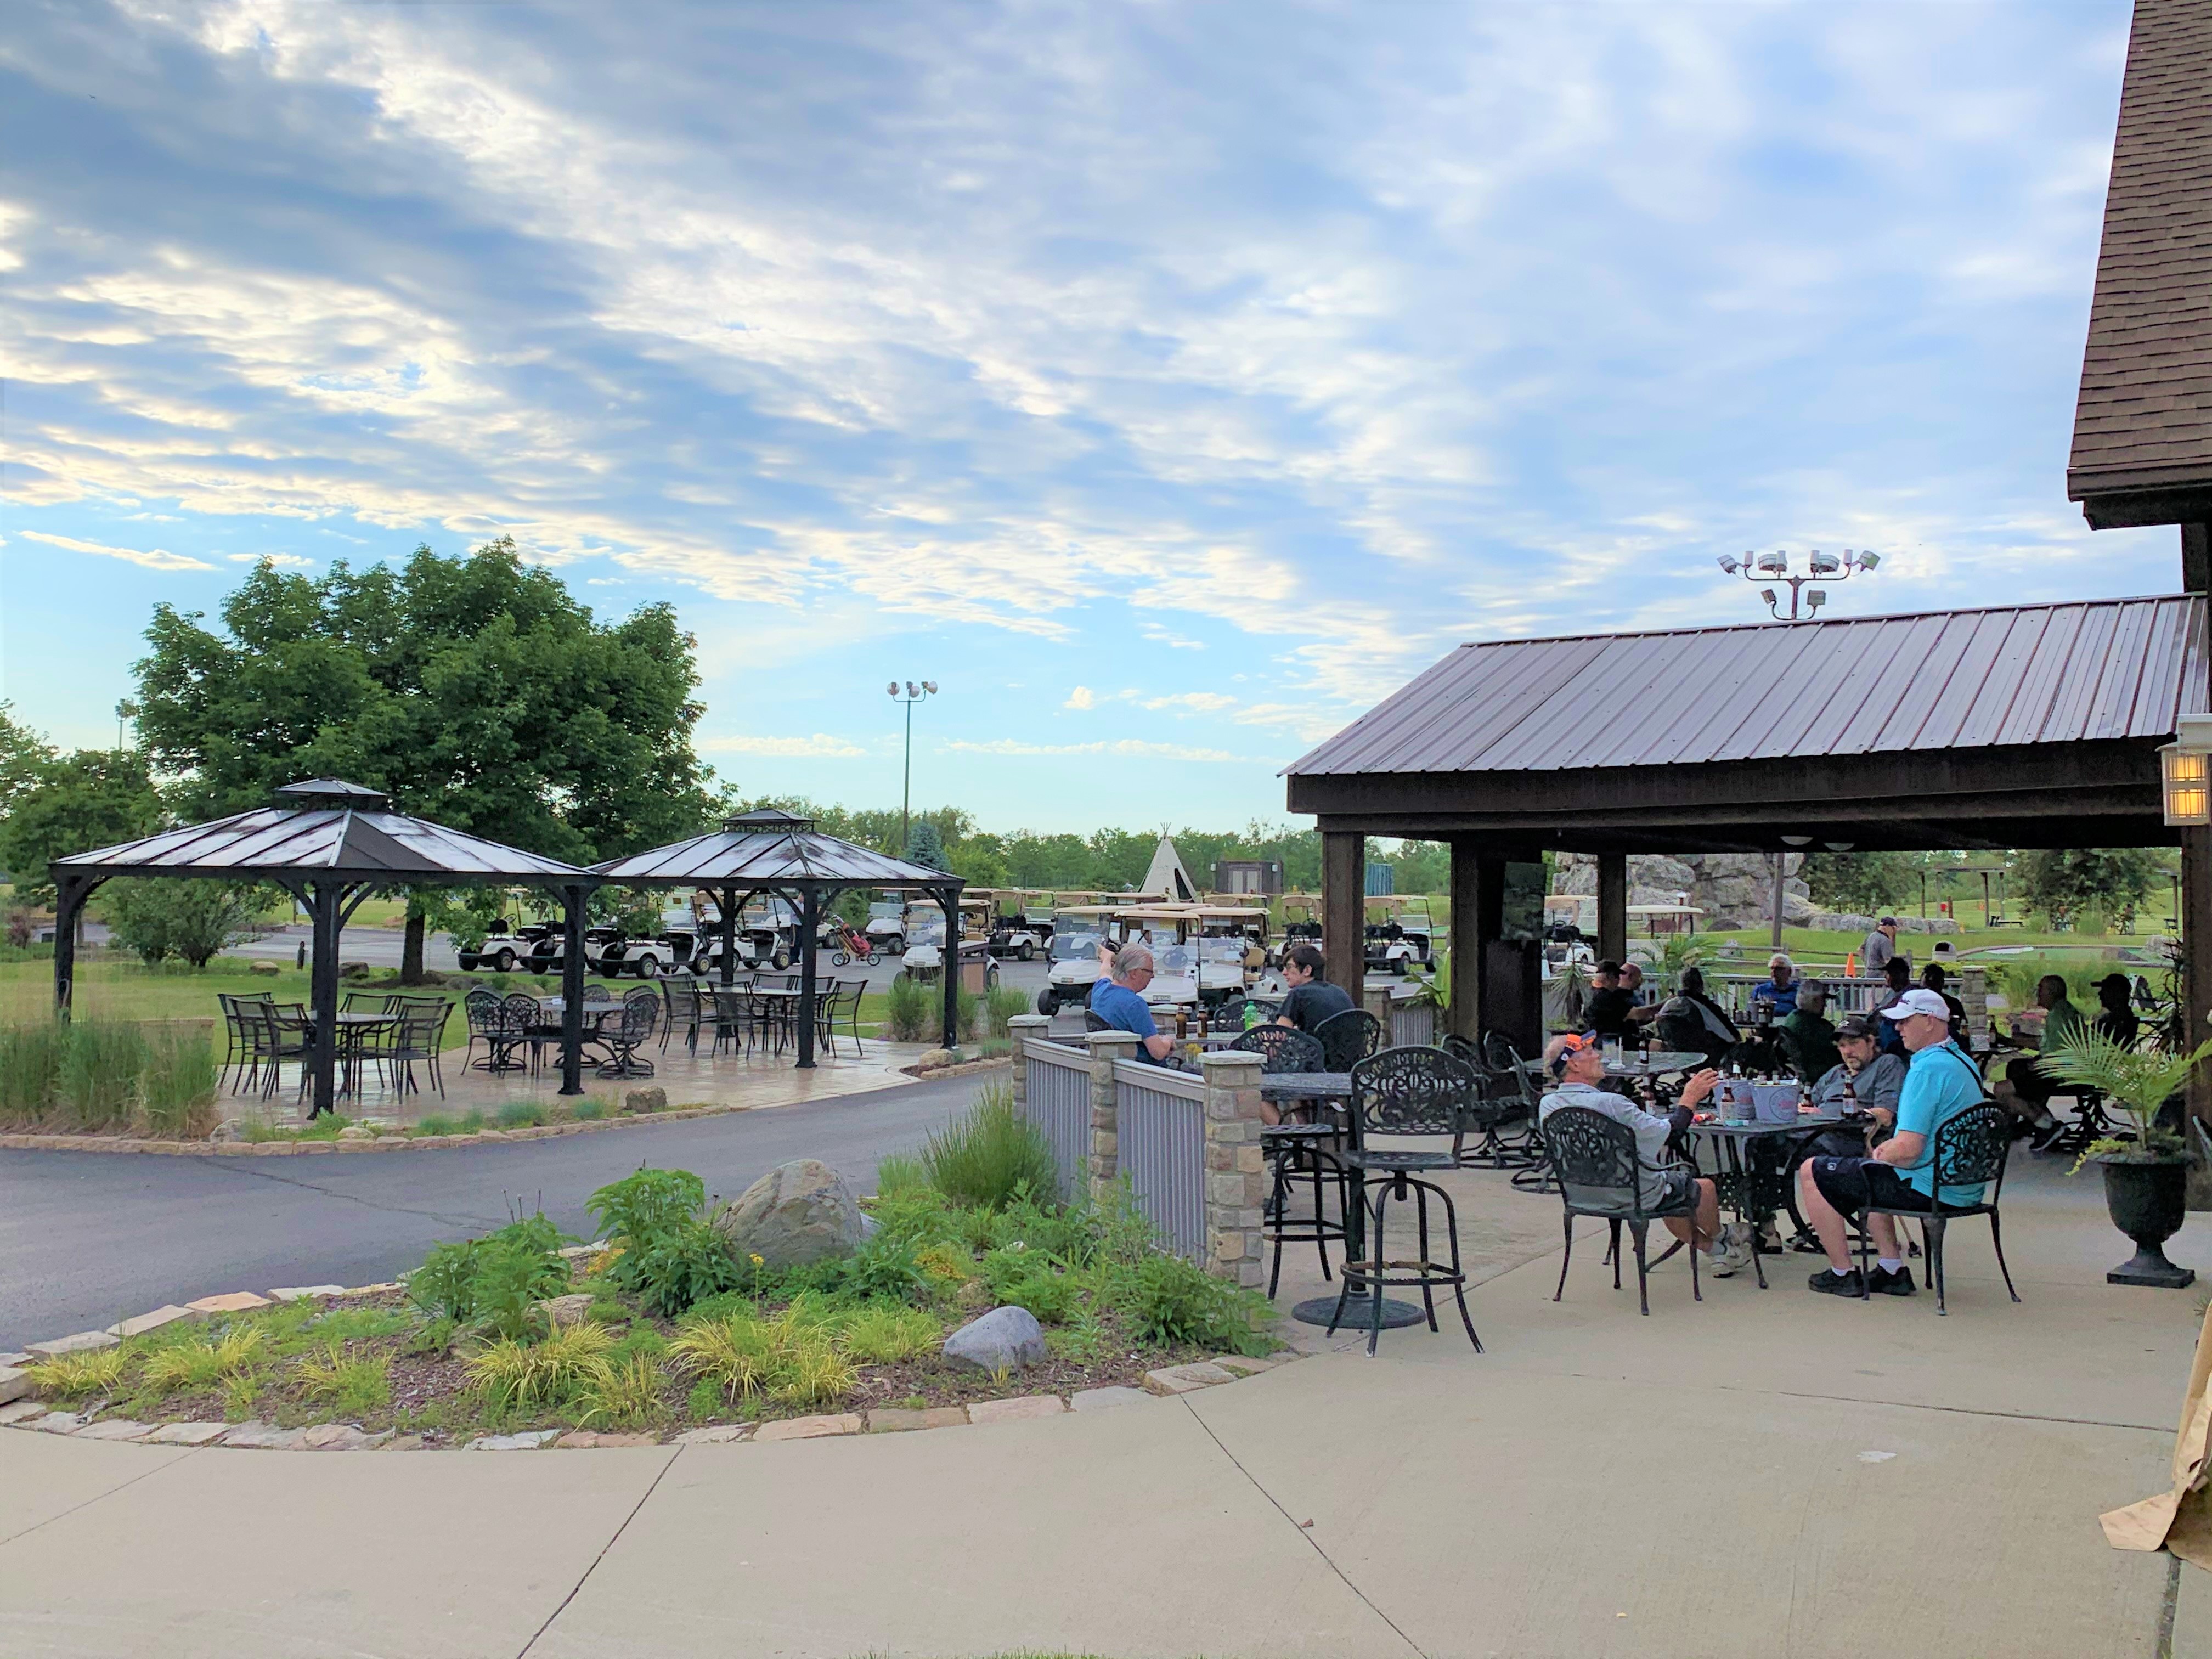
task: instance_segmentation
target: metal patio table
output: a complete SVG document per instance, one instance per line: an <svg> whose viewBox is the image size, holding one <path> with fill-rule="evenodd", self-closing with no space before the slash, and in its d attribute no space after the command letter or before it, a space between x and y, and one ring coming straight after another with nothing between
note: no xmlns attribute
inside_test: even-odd
<svg viewBox="0 0 2212 1659"><path fill-rule="evenodd" d="M1347 1099L1352 1091L1351 1073L1263 1073L1259 1087L1262 1098L1279 1102ZM1364 1296L1346 1297L1340 1314L1338 1299L1331 1295L1312 1298L1292 1306L1291 1318L1319 1328L1372 1326L1371 1303ZM1364 1181L1360 1170L1346 1170L1352 1201L1346 1219L1346 1259L1362 1260L1364 1248ZM1385 1298L1382 1306L1382 1326L1395 1329L1426 1322L1425 1310L1407 1303Z"/></svg>
<svg viewBox="0 0 2212 1659"><path fill-rule="evenodd" d="M1641 1054L1625 1052L1620 1060L1606 1062L1606 1075L1626 1079L1655 1078L1702 1070L1709 1062L1703 1053L1683 1051L1658 1050Z"/></svg>
<svg viewBox="0 0 2212 1659"><path fill-rule="evenodd" d="M1722 1201L1733 1207L1736 1220L1747 1224L1755 1275L1759 1289L1768 1288L1761 1263L1760 1228L1764 1219L1787 1201L1787 1191L1761 1192L1762 1173L1749 1170L1745 1160L1745 1148L1758 1140L1814 1134L1850 1121L1836 1114L1814 1116L1800 1115L1795 1121L1692 1122L1687 1133L1692 1136L1711 1137L1719 1149L1713 1175ZM1778 1183L1787 1176L1766 1176ZM1771 1204L1760 1201L1771 1196L1776 1200Z"/></svg>

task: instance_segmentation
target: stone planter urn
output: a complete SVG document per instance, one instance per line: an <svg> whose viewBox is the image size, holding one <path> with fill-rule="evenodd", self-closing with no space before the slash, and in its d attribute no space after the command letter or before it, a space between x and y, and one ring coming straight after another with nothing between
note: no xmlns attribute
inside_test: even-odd
<svg viewBox="0 0 2212 1659"><path fill-rule="evenodd" d="M2179 1231L2185 1221L2188 1161L2185 1155L2147 1161L2109 1155L2096 1160L2102 1168L2108 1212L2115 1226L2137 1245L2134 1258L2107 1273L2109 1283L2163 1288L2185 1288L2194 1282L2195 1271L2169 1262L2161 1245Z"/></svg>

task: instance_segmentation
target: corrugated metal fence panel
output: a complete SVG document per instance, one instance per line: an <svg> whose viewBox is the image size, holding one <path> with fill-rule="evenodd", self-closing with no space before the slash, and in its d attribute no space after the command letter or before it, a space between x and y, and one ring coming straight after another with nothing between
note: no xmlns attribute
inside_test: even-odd
<svg viewBox="0 0 2212 1659"><path fill-rule="evenodd" d="M1180 1256L1203 1262L1206 1255L1204 1103L1199 1080L1153 1068L1118 1064L1115 1067L1119 1162L1143 1212L1160 1229L1169 1249Z"/></svg>
<svg viewBox="0 0 2212 1659"><path fill-rule="evenodd" d="M1091 1082L1087 1053L1034 1040L1026 1044L1025 1115L1042 1133L1053 1152L1060 1176L1060 1196L1064 1202L1078 1196L1087 1188L1091 1128Z"/></svg>
<svg viewBox="0 0 2212 1659"><path fill-rule="evenodd" d="M1436 1040L1436 1010L1434 1005L1424 1000L1400 1002L1392 1007L1390 1045L1395 1047L1414 1046L1424 1047L1433 1046Z"/></svg>

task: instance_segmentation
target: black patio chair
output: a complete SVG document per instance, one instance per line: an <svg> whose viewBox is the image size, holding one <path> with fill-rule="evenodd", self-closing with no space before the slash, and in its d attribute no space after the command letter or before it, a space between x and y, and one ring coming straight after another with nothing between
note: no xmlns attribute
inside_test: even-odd
<svg viewBox="0 0 2212 1659"><path fill-rule="evenodd" d="M260 1059L264 1069L261 1091L264 1099L272 1097L279 1084L282 1064L288 1060L301 1063L301 1089L303 1093L307 1086L308 1063L313 1056L312 1027L305 1006L295 1004L280 1005L271 1001L258 1006L262 1030Z"/></svg>
<svg viewBox="0 0 2212 1659"><path fill-rule="evenodd" d="M1348 1116L1349 1144L1340 1161L1361 1182L1358 1201L1365 1204L1364 1177L1374 1176L1381 1182L1368 1208L1364 1258L1343 1262L1340 1295L1328 1332L1333 1335L1353 1290L1371 1295L1368 1355L1376 1354L1388 1288L1419 1288L1431 1331L1437 1332L1432 1291L1439 1285L1451 1288L1474 1348L1483 1352L1463 1296L1466 1284L1452 1200L1444 1188L1416 1175L1453 1168L1450 1152L1376 1147L1370 1143L1376 1136L1448 1136L1453 1133L1475 1079L1464 1064L1437 1048L1410 1046L1380 1051L1353 1064ZM1387 1206L1411 1197L1416 1201L1419 1255L1412 1259L1389 1259L1385 1240ZM1441 1202L1451 1256L1448 1264L1431 1261L1429 1200Z"/></svg>
<svg viewBox="0 0 2212 1659"><path fill-rule="evenodd" d="M1086 1008L1085 1015L1086 1032L1099 1032L1115 1029L1103 1017L1095 1012Z"/></svg>
<svg viewBox="0 0 2212 1659"><path fill-rule="evenodd" d="M442 999L403 999L396 1024L372 1029L365 1034L360 1058L375 1060L390 1086L403 1102L407 1094L422 1092L413 1070L418 1063L424 1066L440 1098L445 1097L440 1060L443 1030L453 1006Z"/></svg>
<svg viewBox="0 0 2212 1659"><path fill-rule="evenodd" d="M237 994L216 994L224 1020L227 1051L218 1073L236 1072L230 1080L231 1092L237 1093L258 1082L259 1066L264 1046L265 1025L258 1010L274 1000L268 992Z"/></svg>
<svg viewBox="0 0 2212 1659"><path fill-rule="evenodd" d="M1862 1285L1864 1288L1872 1247L1864 1216L1880 1214L1922 1222L1926 1243L1925 1261L1936 1292L1937 1315L1945 1316L1944 1237L1949 1221L1984 1215L1990 1221L1993 1248L2011 1301L2020 1303L2002 1249L1999 1201L2011 1143L2012 1115L1995 1101L1986 1100L1953 1116L1936 1130L1932 1165L1938 1202L1929 1211L1871 1206L1860 1218L1857 1243ZM1981 1201L1956 1206L1940 1201L1944 1188L1979 1184L1985 1189Z"/></svg>
<svg viewBox="0 0 2212 1659"><path fill-rule="evenodd" d="M718 1054L725 1046L741 1047L744 1053L750 1054L753 1018L752 999L743 987L711 987L713 1037L709 1054Z"/></svg>
<svg viewBox="0 0 2212 1659"><path fill-rule="evenodd" d="M1271 1300L1276 1293L1284 1243L1315 1243L1325 1282L1332 1279L1327 1244L1345 1240L1350 1197L1344 1166L1334 1155L1341 1133L1336 1121L1327 1117L1312 1121L1286 1121L1261 1127L1261 1144L1271 1170L1271 1188L1263 1210L1263 1238L1273 1245L1267 1293ZM1263 1074L1323 1071L1322 1048L1314 1036L1290 1027L1266 1024L1244 1031L1226 1049L1256 1054L1261 1057ZM1311 1215L1293 1217L1290 1211L1302 1182L1311 1193ZM1338 1188L1337 1216L1328 1216L1324 1194L1330 1184Z"/></svg>
<svg viewBox="0 0 2212 1659"><path fill-rule="evenodd" d="M582 999L585 1003L603 1004L611 1004L614 1000L611 988L603 982L592 981L585 985Z"/></svg>
<svg viewBox="0 0 2212 1659"><path fill-rule="evenodd" d="M855 1042L856 1055L864 1054L858 1027L859 1004L865 989L864 981L833 982L817 997L816 1022L817 1043L834 1058L837 1052L836 1045L837 1025L842 1017Z"/></svg>
<svg viewBox="0 0 2212 1659"><path fill-rule="evenodd" d="M1319 1023L1312 1034L1321 1043L1324 1055L1324 1071L1350 1072L1357 1061L1373 1055L1381 1050L1383 1036L1381 1020L1362 1008L1346 1009Z"/></svg>
<svg viewBox="0 0 2212 1659"><path fill-rule="evenodd" d="M702 992L697 979L689 975L671 975L660 978L659 985L664 1001L664 1018L659 1038L659 1050L665 1053L671 1036L680 1026L684 1030L687 1049L695 1055L702 1017Z"/></svg>
<svg viewBox="0 0 2212 1659"><path fill-rule="evenodd" d="M1688 1165L1653 1165L1642 1160L1632 1127L1587 1107L1560 1107L1542 1120L1542 1133L1563 1200L1565 1249L1554 1302L1561 1300L1571 1256L1573 1221L1578 1214L1603 1218L1609 1224L1615 1290L1621 1283L1620 1230L1625 1222L1632 1233L1638 1264L1640 1311L1649 1316L1647 1235L1651 1220L1694 1217L1697 1200L1694 1170ZM1686 1177L1662 1203L1645 1203L1643 1176L1678 1170ZM1693 1299L1702 1302L1697 1249L1690 1249Z"/></svg>
<svg viewBox="0 0 2212 1659"><path fill-rule="evenodd" d="M507 997L502 1005L502 1024L501 1054L502 1062L510 1061L516 1050L526 1048L530 1054L529 1068L534 1072L539 1068L544 1048L550 1042L557 1044L562 1036L558 1023L549 1024L538 998L518 993ZM513 1064L502 1063L491 1068L495 1070L517 1069Z"/></svg>
<svg viewBox="0 0 2212 1659"><path fill-rule="evenodd" d="M342 994L339 1012L351 1013L387 1013L394 1012L394 1006L400 999L392 994L357 992L346 992Z"/></svg>
<svg viewBox="0 0 2212 1659"><path fill-rule="evenodd" d="M1509 1043L1502 1054L1493 1044L1486 1055L1483 1047L1455 1034L1444 1038L1442 1048L1468 1066L1476 1076L1476 1086L1454 1140L1454 1158L1460 1167L1522 1170L1532 1167L1541 1159L1540 1142L1533 1131L1539 1101ZM1467 1144L1471 1135L1480 1138L1471 1150Z"/></svg>
<svg viewBox="0 0 2212 1659"><path fill-rule="evenodd" d="M505 1024L503 1004L498 994L480 988L469 992L462 1003L469 1033L464 1057L464 1069L498 1070ZM481 1060L473 1058L475 1048L481 1042L486 1049Z"/></svg>
<svg viewBox="0 0 2212 1659"><path fill-rule="evenodd" d="M600 1041L608 1050L608 1057L597 1072L601 1078L642 1078L654 1075L653 1062L639 1058L637 1050L650 1042L661 1017L661 999L656 990L647 987L625 996L620 1015L601 1020L599 1034Z"/></svg>

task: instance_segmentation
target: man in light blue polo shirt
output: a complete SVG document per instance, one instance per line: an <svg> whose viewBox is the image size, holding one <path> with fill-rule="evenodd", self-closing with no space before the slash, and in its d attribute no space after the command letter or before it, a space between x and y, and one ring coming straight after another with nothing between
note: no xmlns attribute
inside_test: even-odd
<svg viewBox="0 0 2212 1659"><path fill-rule="evenodd" d="M1155 960L1149 948L1139 943L1123 944L1115 955L1108 979L1095 984L1090 997L1090 1010L1112 1029L1133 1033L1139 1038L1139 1058L1156 1064L1163 1062L1174 1047L1172 1039L1160 1033L1143 993L1155 974Z"/></svg>
<svg viewBox="0 0 2212 1659"><path fill-rule="evenodd" d="M1985 1094L1980 1069L1950 1040L1948 1006L1936 992L1919 988L1906 991L1886 1010L1911 1056L1898 1103L1896 1133L1869 1158L1819 1157L1807 1160L1798 1171L1802 1210L1823 1245L1830 1267L1812 1274L1808 1286L1815 1292L1857 1297L1868 1291L1905 1296L1917 1290L1902 1259L1893 1217L1871 1215L1868 1223L1879 1255L1876 1267L1864 1284L1850 1257L1846 1218L1875 1206L1908 1211L1932 1209L1936 1195L1933 1161L1936 1133L1956 1115L1982 1102ZM1947 1206L1979 1202L1984 1188L1978 1183L1944 1187L1941 1197Z"/></svg>

